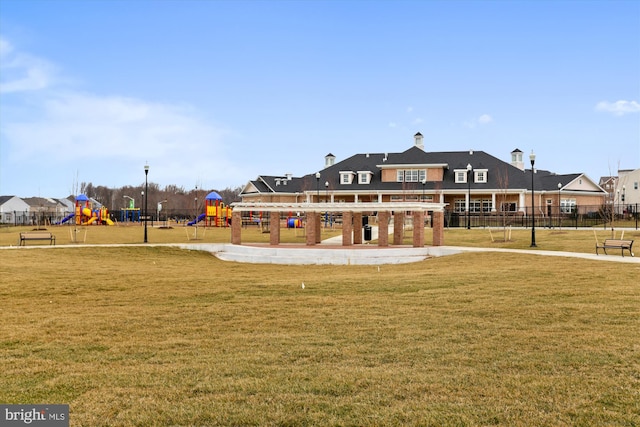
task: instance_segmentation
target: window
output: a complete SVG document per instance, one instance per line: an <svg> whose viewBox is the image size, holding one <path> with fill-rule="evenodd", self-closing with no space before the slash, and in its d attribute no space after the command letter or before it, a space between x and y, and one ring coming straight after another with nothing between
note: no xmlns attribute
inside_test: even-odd
<svg viewBox="0 0 640 427"><path fill-rule="evenodd" d="M397 182L421 182L426 179L426 169L411 169L407 170L397 170Z"/></svg>
<svg viewBox="0 0 640 427"><path fill-rule="evenodd" d="M358 184L369 184L371 180L372 172L368 171L358 171Z"/></svg>
<svg viewBox="0 0 640 427"><path fill-rule="evenodd" d="M575 212L576 206L576 200L574 199L562 199L561 202L561 213L568 214L574 212Z"/></svg>
<svg viewBox="0 0 640 427"><path fill-rule="evenodd" d="M467 170L465 169L461 170L456 170L454 171L455 175L455 182L458 183L467 183Z"/></svg>
<svg viewBox="0 0 640 427"><path fill-rule="evenodd" d="M353 181L354 173L350 171L340 171L340 183L343 184L351 184Z"/></svg>
<svg viewBox="0 0 640 427"><path fill-rule="evenodd" d="M487 200L471 199L469 205L469 211L472 213L491 212L493 206L491 200ZM454 201L454 212L458 212L462 213L466 212L466 204L465 199L458 199ZM515 205L514 208L515 211Z"/></svg>
<svg viewBox="0 0 640 427"><path fill-rule="evenodd" d="M478 170L474 170L475 180L476 183L486 183L487 181L487 170L485 169L482 169Z"/></svg>
<svg viewBox="0 0 640 427"><path fill-rule="evenodd" d="M406 170L405 173L405 181L408 182L418 182L418 170Z"/></svg>
<svg viewBox="0 0 640 427"><path fill-rule="evenodd" d="M518 162L517 163L524 161L522 159L522 152L512 152L512 162L514 163Z"/></svg>
<svg viewBox="0 0 640 427"><path fill-rule="evenodd" d="M510 202L503 202L501 205L501 211L504 212L515 212L516 210L516 203Z"/></svg>
<svg viewBox="0 0 640 427"><path fill-rule="evenodd" d="M636 182L638 181L634 182L634 190L638 190L638 182Z"/></svg>

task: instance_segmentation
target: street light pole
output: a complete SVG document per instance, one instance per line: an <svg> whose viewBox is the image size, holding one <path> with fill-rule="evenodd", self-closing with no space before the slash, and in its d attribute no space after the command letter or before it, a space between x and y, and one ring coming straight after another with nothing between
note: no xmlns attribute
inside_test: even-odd
<svg viewBox="0 0 640 427"><path fill-rule="evenodd" d="M471 174L473 170L473 167L469 163L466 168L467 170L468 195L467 202L467 229L470 230L470 205L471 201L470 197L471 181Z"/></svg>
<svg viewBox="0 0 640 427"><path fill-rule="evenodd" d="M623 185L622 190L622 194L621 198L622 206L623 219L627 218L626 217L625 212L629 210L625 209L625 201L626 187L627 186Z"/></svg>
<svg viewBox="0 0 640 427"><path fill-rule="evenodd" d="M533 149L529 157L530 158L531 168L532 190L532 220L531 247L536 247L535 234L535 206L534 173L535 155Z"/></svg>
<svg viewBox="0 0 640 427"><path fill-rule="evenodd" d="M145 175L145 197L144 212L145 216L144 223L144 243L148 243L147 234L147 228L148 206L148 178L149 166L147 163L144 167Z"/></svg>
<svg viewBox="0 0 640 427"><path fill-rule="evenodd" d="M559 219L558 224L560 230L561 228L562 217L561 206L561 190L562 184L560 183L558 183L558 215Z"/></svg>
<svg viewBox="0 0 640 427"><path fill-rule="evenodd" d="M319 181L321 176L320 172L317 172L315 175L317 182L316 188L317 190L317 201L319 204Z"/></svg>

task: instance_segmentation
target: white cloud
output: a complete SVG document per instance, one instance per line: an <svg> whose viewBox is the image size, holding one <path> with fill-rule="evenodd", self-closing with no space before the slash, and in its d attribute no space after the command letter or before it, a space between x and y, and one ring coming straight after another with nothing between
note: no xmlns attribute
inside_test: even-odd
<svg viewBox="0 0 640 427"><path fill-rule="evenodd" d="M636 101L619 100L615 102L602 101L597 104L595 108L596 111L608 112L613 114L619 116L630 113L636 113L640 112L640 104Z"/></svg>
<svg viewBox="0 0 640 427"><path fill-rule="evenodd" d="M42 59L25 53L17 52L8 40L0 37L0 93L5 93L29 91L33 91L43 89L50 85L54 74L54 67L49 63Z"/></svg>
<svg viewBox="0 0 640 427"><path fill-rule="evenodd" d="M478 119L478 123L481 124L487 124L492 122L493 120L493 119L490 115L486 114L482 114Z"/></svg>
<svg viewBox="0 0 640 427"><path fill-rule="evenodd" d="M394 122L390 122L388 126L392 128L398 127L396 126L398 125Z"/></svg>
<svg viewBox="0 0 640 427"><path fill-rule="evenodd" d="M414 107L410 106L408 107L407 107L406 111L409 113L413 112L413 108Z"/></svg>
<svg viewBox="0 0 640 427"><path fill-rule="evenodd" d="M423 119L421 118L418 118L414 119L412 123L415 124L419 124L423 123Z"/></svg>
<svg viewBox="0 0 640 427"><path fill-rule="evenodd" d="M470 120L464 122L462 126L472 129L478 126L479 125L485 125L493 122L493 118L488 114L483 114L479 116L480 117L470 119Z"/></svg>
<svg viewBox="0 0 640 427"><path fill-rule="evenodd" d="M19 159L26 159L35 156L44 156L53 161L77 163L96 161L123 161L142 164L146 161L172 163L171 174L189 173L200 166L204 172L208 167L203 162L225 164L220 155L223 150L221 139L225 132L210 125L198 117L198 112L188 107L151 103L137 99L113 96L101 97L89 94L66 93L45 98L42 103L43 108L34 118L20 122L14 121L3 126L3 132L11 144L13 153Z"/></svg>
<svg viewBox="0 0 640 427"><path fill-rule="evenodd" d="M68 175L77 170L81 170L81 179L99 185L137 185L140 181L142 167L147 161L153 170L152 181L165 184L188 185L203 177L217 185L246 181L246 169L234 163L228 141L231 132L217 125L196 108L186 105L163 104L135 98L115 95L105 96L74 90L61 90L48 86L50 81L45 61L16 52L7 40L0 38L0 54L2 58L2 91L15 93L1 98L3 116L0 125L2 137L2 162L3 176L11 177L2 184L9 187L26 186L28 180L53 182L60 174ZM46 177L33 174L25 177L20 165L28 161L35 170L49 170ZM11 181L21 175L20 183Z"/></svg>

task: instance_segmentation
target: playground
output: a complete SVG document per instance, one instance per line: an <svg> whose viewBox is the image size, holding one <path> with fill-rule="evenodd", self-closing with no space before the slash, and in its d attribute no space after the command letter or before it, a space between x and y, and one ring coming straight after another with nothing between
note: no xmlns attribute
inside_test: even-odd
<svg viewBox="0 0 640 427"><path fill-rule="evenodd" d="M62 219L57 225L61 225L70 222L74 223L77 225L86 225L99 224L112 226L114 223L110 218L107 207L102 206L93 210L91 200L86 195L80 194L75 198L75 211Z"/></svg>

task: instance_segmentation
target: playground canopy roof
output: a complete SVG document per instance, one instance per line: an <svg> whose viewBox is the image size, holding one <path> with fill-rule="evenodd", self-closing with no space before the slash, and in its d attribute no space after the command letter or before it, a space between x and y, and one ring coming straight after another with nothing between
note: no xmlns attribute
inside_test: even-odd
<svg viewBox="0 0 640 427"><path fill-rule="evenodd" d="M76 197L76 201L88 201L89 199L86 195L82 194L81 194Z"/></svg>
<svg viewBox="0 0 640 427"><path fill-rule="evenodd" d="M205 199L208 200L222 200L222 198L217 192L213 191L207 195Z"/></svg>

